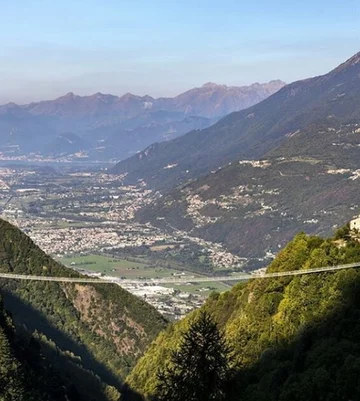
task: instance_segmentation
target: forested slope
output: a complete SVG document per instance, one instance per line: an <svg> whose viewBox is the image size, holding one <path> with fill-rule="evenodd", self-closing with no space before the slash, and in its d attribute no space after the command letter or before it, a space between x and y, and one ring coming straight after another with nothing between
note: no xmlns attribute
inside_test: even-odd
<svg viewBox="0 0 360 401"><path fill-rule="evenodd" d="M231 291L220 294L213 294L203 308L209 312L224 332L234 354L233 366L236 372L235 380L229 388L228 400L341 400L360 399L360 387L357 379L360 373L360 270L353 269L329 273L272 279L257 279L234 287ZM298 234L268 267L269 272L299 269L360 261L360 243L348 238L345 247L341 239L326 239ZM128 378L128 384L139 392L148 396L154 393L157 382L156 372L167 364L171 351L178 347L183 332L198 312L194 313L185 319L171 326L156 339L146 354L140 360ZM345 229L342 235L348 235Z"/></svg>
<svg viewBox="0 0 360 401"><path fill-rule="evenodd" d="M63 369L69 368L67 375L59 375L58 371L52 364L53 358L48 358L49 354L56 352L52 345L44 343L36 334L32 335L22 330L16 330L10 315L4 310L1 296L0 301L0 399L12 401L52 401L57 400L66 401L71 400L84 401L88 399L107 400L116 400L120 397L118 391L113 387L107 386L92 374L75 367L70 363L66 363L69 356L64 354L58 357L63 365Z"/></svg>
<svg viewBox="0 0 360 401"><path fill-rule="evenodd" d="M25 363L29 361L25 355L21 355L20 349L17 345L14 327L12 321L3 308L2 299L0 299L0 400L27 400L46 399L45 391L38 386L37 380L32 380L38 364L37 358L33 358L34 369L32 369ZM33 353L28 353L35 357L36 347L32 344ZM29 346L28 351L31 350Z"/></svg>
<svg viewBox="0 0 360 401"><path fill-rule="evenodd" d="M5 309L11 313L15 324L18 330L37 339L48 363L52 365L60 378L70 380L77 393L89 400L110 399L105 395L107 383L121 391L123 379L152 340L165 327L166 322L154 308L116 285L102 285L62 284L51 282L33 282L0 280L0 290L4 298ZM27 274L57 276L77 276L75 272L54 261L34 244L29 237L7 222L0 220L0 271Z"/></svg>

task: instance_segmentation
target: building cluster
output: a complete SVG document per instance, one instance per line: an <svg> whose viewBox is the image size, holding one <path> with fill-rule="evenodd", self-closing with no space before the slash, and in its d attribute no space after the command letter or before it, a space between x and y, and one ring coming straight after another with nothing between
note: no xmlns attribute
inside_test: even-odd
<svg viewBox="0 0 360 401"><path fill-rule="evenodd" d="M163 286L152 284L154 285L134 284L122 284L121 286L133 294L144 299L158 310L162 314L176 320L181 318L194 309L200 307L204 302L204 297L199 294L192 294L179 291L174 288L168 288Z"/></svg>
<svg viewBox="0 0 360 401"><path fill-rule="evenodd" d="M136 248L146 246L149 250L157 253L167 248L182 250L191 245L196 245L215 268L224 269L241 268L247 260L230 253L219 244L204 240L183 231L166 232L150 225L137 223L134 216L137 211L152 201L154 195L142 182L137 186L123 186L124 176L109 175L102 172L62 172L58 174L56 170L44 171L29 168L17 167L13 169L0 168L0 204L1 216L21 228L38 245L46 252L57 257L94 253L103 255L131 252ZM179 318L203 303L209 290L207 287L195 289L190 284L191 292L184 292L174 283L170 288L139 283L129 286L128 290L150 303L162 313L173 318ZM203 205L194 197L194 214Z"/></svg>

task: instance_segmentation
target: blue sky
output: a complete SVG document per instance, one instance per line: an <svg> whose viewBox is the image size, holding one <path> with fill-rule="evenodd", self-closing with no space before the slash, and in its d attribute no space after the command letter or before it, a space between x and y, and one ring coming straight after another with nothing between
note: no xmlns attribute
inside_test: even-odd
<svg viewBox="0 0 360 401"><path fill-rule="evenodd" d="M16 101L21 103L56 97L71 91L83 95L98 92L120 94L128 92L158 96L172 95L209 81L230 85L242 85L274 79L282 79L288 82L324 73L360 50L360 1L311 0L298 1L260 0L243 2L239 0L181 0L60 0L3 0L1 5L0 28L0 102Z"/></svg>

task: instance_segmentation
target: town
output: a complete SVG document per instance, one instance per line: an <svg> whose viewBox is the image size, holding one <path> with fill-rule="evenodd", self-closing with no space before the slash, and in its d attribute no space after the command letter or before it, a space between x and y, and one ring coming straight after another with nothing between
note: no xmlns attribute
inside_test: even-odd
<svg viewBox="0 0 360 401"><path fill-rule="evenodd" d="M148 204L157 196L142 181L136 186L123 185L123 176L111 175L100 169L82 169L66 166L59 168L19 164L0 168L0 197L1 217L14 224L30 236L39 247L62 263L85 274L137 278L173 276L179 274L190 274L200 279L196 284L161 286L137 285L128 287L129 291L145 299L165 315L171 318L179 318L200 305L213 290L222 291L228 289L230 285L221 283L201 284L201 277L223 272L241 271L248 259L231 254L219 244L194 237L183 231L169 230L161 230L148 224L139 224L135 218L136 212Z"/></svg>
<svg viewBox="0 0 360 401"><path fill-rule="evenodd" d="M0 168L0 203L1 217L14 224L30 236L39 247L63 264L84 274L126 278L147 279L172 276L182 274L197 278L198 282L180 286L173 284L164 286L143 284L130 285L127 289L134 294L143 298L165 315L174 319L181 318L189 311L201 305L212 291L226 291L230 283L215 282L210 285L200 282L202 277L228 274L257 269L261 271L276 255L269 250L262 258L249 258L230 253L222 244L205 240L183 230L159 228L147 223L142 225L136 218L136 213L162 195L151 191L142 180L136 185L123 185L124 176L108 174L105 167L59 165L55 167L36 165L13 164ZM208 224L211 217L204 216L200 212L205 203L199 196L188 194L187 214L198 227ZM235 202L253 202L245 187L238 187L230 197L222 197L216 204L222 208L232 208ZM244 162L259 168L267 168L270 162ZM354 219L351 224L356 225L360 226L359 220ZM257 193L263 193L264 189L260 187ZM317 220L311 219L308 224ZM274 189L272 195L277 195Z"/></svg>

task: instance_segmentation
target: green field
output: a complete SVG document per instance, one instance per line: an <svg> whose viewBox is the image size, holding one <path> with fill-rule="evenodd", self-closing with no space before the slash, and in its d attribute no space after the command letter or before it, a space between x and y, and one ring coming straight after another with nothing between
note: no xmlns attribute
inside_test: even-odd
<svg viewBox="0 0 360 401"><path fill-rule="evenodd" d="M156 278L171 277L174 273L178 273L177 270L160 267L151 266L145 262L137 261L137 262L124 259L118 259L100 255L86 255L82 256L67 256L58 260L66 266L87 271L103 273L105 275L128 278L126 279L149 278ZM164 284L166 287L180 290L180 291L208 296L212 291L222 292L229 290L232 286L221 282L202 282L200 281L193 284ZM192 277L197 275L191 272ZM199 275L199 280L202 278Z"/></svg>
<svg viewBox="0 0 360 401"><path fill-rule="evenodd" d="M132 279L141 277L152 278L170 277L178 271L175 270L151 266L145 262L136 262L123 259L118 259L100 255L86 255L82 256L66 256L58 260L66 266L78 269L83 269L87 271L98 272L107 275Z"/></svg>
<svg viewBox="0 0 360 401"><path fill-rule="evenodd" d="M165 284L164 286L171 288L177 289L184 292L192 293L197 294L201 294L207 297L212 291L221 292L228 291L231 287L231 285L228 285L222 282L199 282L194 283L190 284Z"/></svg>

